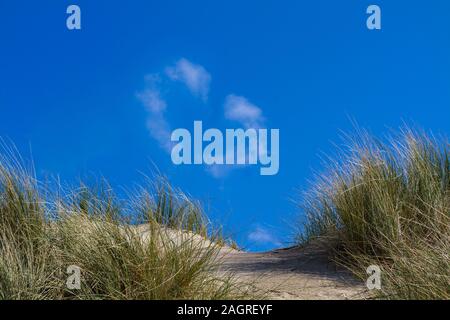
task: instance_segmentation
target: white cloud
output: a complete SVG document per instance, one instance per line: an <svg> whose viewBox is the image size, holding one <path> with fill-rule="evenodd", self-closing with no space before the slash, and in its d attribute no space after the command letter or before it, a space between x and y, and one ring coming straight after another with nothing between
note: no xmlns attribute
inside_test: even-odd
<svg viewBox="0 0 450 320"><path fill-rule="evenodd" d="M147 120L147 127L150 133L158 142L163 149L169 153L171 153L172 147L172 143L170 139L171 135L171 131L169 123L165 119L163 115L159 114L151 114Z"/></svg>
<svg viewBox="0 0 450 320"><path fill-rule="evenodd" d="M262 110L244 97L231 94L226 97L224 105L225 113L224 115L226 119L237 122L246 129L252 128L257 129L263 127L265 120L262 113ZM232 165L213 165L207 167L207 172L215 178L224 178L230 174L233 170L248 167L246 164L236 164ZM246 152L242 159L238 159L238 163L246 162L250 155L250 153L257 153L259 150L246 150Z"/></svg>
<svg viewBox="0 0 450 320"><path fill-rule="evenodd" d="M206 166L206 172L216 179L221 179L226 178L232 169L232 166L228 165L222 165L212 164L214 165L210 165Z"/></svg>
<svg viewBox="0 0 450 320"><path fill-rule="evenodd" d="M266 229L259 226L252 231L248 234L248 240L255 243L260 244L272 244L277 246L281 245L281 243L277 238L277 237L272 234Z"/></svg>
<svg viewBox="0 0 450 320"><path fill-rule="evenodd" d="M185 84L193 94L200 97L205 101L208 99L209 88L211 80L211 76L203 66L195 64L184 58L182 58L176 62L175 66L167 67L165 71L167 76L173 81L179 81Z"/></svg>
<svg viewBox="0 0 450 320"><path fill-rule="evenodd" d="M250 102L244 97L231 94L226 97L224 106L225 110L225 118L229 120L236 121L243 125L246 128L259 128L263 125L265 120L262 114L262 110L258 107Z"/></svg>
<svg viewBox="0 0 450 320"><path fill-rule="evenodd" d="M156 113L160 113L164 112L167 106L166 101L161 98L161 94L159 90L155 88L148 88L143 91L144 92L138 93L138 97L149 112Z"/></svg>
<svg viewBox="0 0 450 320"><path fill-rule="evenodd" d="M192 94L199 97L205 101L207 100L211 81L211 76L203 66L195 64L184 58L180 58L174 65L163 68L164 72L151 74L146 76L146 85L144 89L137 93L137 97L146 109L148 113L146 124L150 134L159 144L164 150L170 154L174 143L170 140L172 128L166 117L166 113L169 108L163 93L172 86L175 81L181 82L186 85ZM226 119L237 122L246 129L251 128L257 129L263 127L265 121L261 109L244 97L231 94L226 97L224 105L225 112L224 115ZM216 178L225 178L232 171L237 168L245 168L247 165L213 165L207 167L206 170L210 175ZM244 157L248 158L248 151Z"/></svg>
<svg viewBox="0 0 450 320"><path fill-rule="evenodd" d="M160 74L151 74L146 76L146 88L137 94L138 99L142 102L148 112L147 127L151 135L160 145L163 149L170 153L173 144L170 139L171 133L171 127L165 116L167 108L167 102L162 96L161 91L163 88L163 82L165 86L174 81L179 81L184 83L194 95L201 97L205 102L208 96L209 86L211 79L210 75L203 66L194 64L186 59L182 58L174 66L165 68L165 73L162 79Z"/></svg>
<svg viewBox="0 0 450 320"><path fill-rule="evenodd" d="M159 90L160 80L159 76L154 74L146 77L147 81L147 88L141 92L138 93L137 96L149 113L146 124L151 136L157 141L163 149L170 153L171 152L172 142L170 141L171 131L169 124L165 118L164 113L167 107L166 101L162 98L160 88Z"/></svg>

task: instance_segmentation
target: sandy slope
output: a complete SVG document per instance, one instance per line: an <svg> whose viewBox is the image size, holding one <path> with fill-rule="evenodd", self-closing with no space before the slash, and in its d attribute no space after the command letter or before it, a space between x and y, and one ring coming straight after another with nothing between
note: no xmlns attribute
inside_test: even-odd
<svg viewBox="0 0 450 320"><path fill-rule="evenodd" d="M330 263L324 250L311 245L305 248L287 248L264 253L252 253L236 251L230 251L223 256L223 270L232 271L240 280L253 283L258 288L264 291L269 299L300 299L304 300L319 299L361 299L367 296L365 287L362 283L355 280L350 274Z"/></svg>
<svg viewBox="0 0 450 320"><path fill-rule="evenodd" d="M248 283L260 290L270 299L303 299L307 300L316 299L359 299L367 297L365 286L360 282L356 281L347 271L337 268L334 264L330 263L325 250L319 245L312 244L302 248L296 247L281 249L263 253L251 253L232 249L228 247L222 247L218 258L220 263L219 272L232 272L241 282ZM210 241L198 235L192 233L173 230L166 228L164 234L169 236L177 246L187 241L191 241L195 244L206 247L211 245ZM150 231L148 225L136 226L136 230L144 241L148 239Z"/></svg>

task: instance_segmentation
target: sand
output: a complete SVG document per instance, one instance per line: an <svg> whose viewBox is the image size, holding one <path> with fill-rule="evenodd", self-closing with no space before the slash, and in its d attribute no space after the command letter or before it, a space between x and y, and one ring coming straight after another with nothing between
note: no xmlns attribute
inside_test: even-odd
<svg viewBox="0 0 450 320"><path fill-rule="evenodd" d="M361 281L357 281L350 273L331 262L323 246L311 244L304 247L294 247L279 249L262 253L254 253L236 250L226 246L221 247L218 257L219 267L218 272L224 274L232 273L238 281L250 285L265 295L269 299L308 300L330 300L363 299L369 297L366 287ZM211 245L210 241L194 233L167 229L165 234L169 235L175 245L179 245L186 241L191 241L195 244L206 247ZM148 238L150 230L147 225L140 225L135 228L144 241Z"/></svg>
<svg viewBox="0 0 450 320"><path fill-rule="evenodd" d="M240 281L249 282L265 293L268 299L309 300L325 300L363 299L369 296L363 283L357 280L350 274L329 261L326 251L315 246L311 245L303 248L296 247L281 249L263 253L255 253L232 251L223 256L222 270L233 272Z"/></svg>

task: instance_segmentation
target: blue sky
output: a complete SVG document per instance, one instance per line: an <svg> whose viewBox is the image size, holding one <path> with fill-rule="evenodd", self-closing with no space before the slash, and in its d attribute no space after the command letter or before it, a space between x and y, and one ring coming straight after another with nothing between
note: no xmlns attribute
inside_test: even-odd
<svg viewBox="0 0 450 320"><path fill-rule="evenodd" d="M319 154L333 152L332 142L339 141L340 130L352 130L352 119L376 134L382 134L406 121L443 134L450 133L450 1L420 1L217 1L59 1L42 0L38 1L0 1L0 136L12 140L27 158L32 154L38 175L54 174L69 182L91 174L107 177L115 188L130 187L143 181L142 173L151 174L155 166L175 185L203 202L212 220L224 224L225 230L236 238L241 245L251 250L265 250L288 243L292 234L292 222L298 212L292 201L298 198L297 190L306 188L313 170L321 170ZM202 166L173 166L163 138L166 131L180 127L191 128L194 120L202 120L204 126L222 129L246 126L249 121L280 130L280 172L274 176L260 176L258 167L209 170ZM71 4L79 4L82 14L82 30L70 31L66 28L66 7ZM382 12L382 30L370 31L366 28L366 8L371 4L380 5ZM235 105L248 113L232 117L227 110L230 100Z"/></svg>

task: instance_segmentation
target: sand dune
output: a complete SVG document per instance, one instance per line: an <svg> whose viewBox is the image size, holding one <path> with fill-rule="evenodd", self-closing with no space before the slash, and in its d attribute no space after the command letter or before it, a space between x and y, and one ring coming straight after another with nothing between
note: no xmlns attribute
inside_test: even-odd
<svg viewBox="0 0 450 320"><path fill-rule="evenodd" d="M325 251L312 245L304 248L295 247L275 250L270 252L260 253L253 253L232 251L223 257L223 270L231 271L242 281L250 282L265 293L269 299L309 300L324 299L338 300L347 299L361 299L367 296L365 287L361 282L357 281L347 272L330 263Z"/></svg>
<svg viewBox="0 0 450 320"><path fill-rule="evenodd" d="M289 299L294 300L330 299L334 300L351 299L361 299L367 296L366 287L360 282L355 280L349 273L330 262L324 249L318 245L311 244L305 247L293 247L261 253L253 253L236 250L226 246L221 247L218 259L220 265L219 272L226 273L232 272L238 280L251 285L271 299ZM210 241L196 234L166 228L164 233L170 237L174 244L178 245L188 240L197 245L207 247L213 244ZM148 225L141 225L136 227L144 241L148 238L150 230Z"/></svg>

